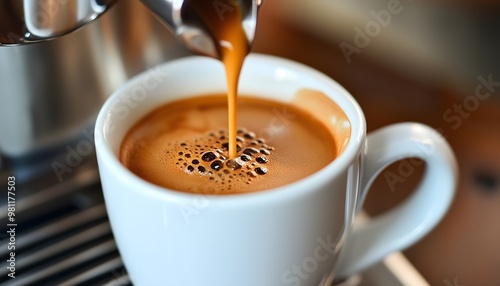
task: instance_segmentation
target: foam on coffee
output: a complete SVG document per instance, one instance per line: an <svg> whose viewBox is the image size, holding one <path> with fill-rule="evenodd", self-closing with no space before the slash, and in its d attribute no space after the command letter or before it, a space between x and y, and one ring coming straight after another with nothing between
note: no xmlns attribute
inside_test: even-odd
<svg viewBox="0 0 500 286"><path fill-rule="evenodd" d="M185 192L212 194L231 194L258 191L282 186L308 176L330 163L337 155L336 141L330 130L318 119L294 105L248 97L239 97L238 118L241 125L237 133L237 146L238 156L232 159L228 155L228 130L219 128L227 125L227 99L225 95L211 95L182 100L167 104L153 111L133 126L123 141L120 153L120 161L134 173L148 181L167 188Z"/></svg>
<svg viewBox="0 0 500 286"><path fill-rule="evenodd" d="M177 166L186 173L195 176L206 176L209 180L222 185L227 184L228 190L231 190L234 184L250 184L254 178L267 174L268 171L266 166L269 162L268 158L275 147L268 146L263 138L256 138L255 134L244 129L240 128L238 132L236 149L239 154L234 158L228 158L228 135L226 130L213 131L181 142L173 142L168 145L172 148L166 151L171 162L175 161Z"/></svg>

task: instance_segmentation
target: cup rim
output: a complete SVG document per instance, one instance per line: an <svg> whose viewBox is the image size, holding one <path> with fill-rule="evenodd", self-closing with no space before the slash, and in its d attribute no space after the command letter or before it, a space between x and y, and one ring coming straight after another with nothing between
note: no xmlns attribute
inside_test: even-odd
<svg viewBox="0 0 500 286"><path fill-rule="evenodd" d="M347 169L351 162L356 161L361 148L363 147L366 136L366 123L364 115L359 105L348 91L333 79L322 73L306 65L287 59L275 56L253 53L246 57L243 69L249 64L262 65L272 69L283 68L311 77L325 84L343 99L343 105L350 105L350 115L337 100L331 98L343 109L351 123L351 135L347 146L343 152L325 167L306 177L294 182L274 188L255 192L221 195L209 195L177 191L156 185L139 177L125 167L114 153L105 132L105 127L109 119L111 110L119 99L126 91L140 82L148 75L147 70L138 74L114 91L101 108L96 119L95 130L95 143L99 169L106 165L113 175L123 181L128 185L139 185L143 188L129 188L136 192L140 192L164 201L179 203L192 203L193 199L202 196L210 198L210 204L216 204L228 207L233 207L270 201L286 196L290 198L303 196L311 192L315 185L322 185L332 177L336 177ZM210 58L198 56L188 56L163 63L157 67L166 72L175 71L179 66L190 65L195 66L215 60ZM353 122L359 123L355 126Z"/></svg>

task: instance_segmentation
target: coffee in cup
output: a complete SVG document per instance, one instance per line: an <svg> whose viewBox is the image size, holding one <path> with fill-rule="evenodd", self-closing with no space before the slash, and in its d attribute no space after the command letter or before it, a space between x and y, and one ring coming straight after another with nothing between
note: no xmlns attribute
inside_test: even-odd
<svg viewBox="0 0 500 286"><path fill-rule="evenodd" d="M135 174L148 181L166 188L185 192L209 194L230 194L250 192L276 188L304 178L321 169L333 161L347 143L350 135L350 124L345 113L322 93L309 90L300 90L291 102L287 103L248 96L238 96L238 121L241 127L237 131L237 157L229 156L229 138L227 130L227 98L226 94L198 96L171 102L152 111L135 124L126 135L121 146L120 161ZM335 121L325 119L335 118Z"/></svg>

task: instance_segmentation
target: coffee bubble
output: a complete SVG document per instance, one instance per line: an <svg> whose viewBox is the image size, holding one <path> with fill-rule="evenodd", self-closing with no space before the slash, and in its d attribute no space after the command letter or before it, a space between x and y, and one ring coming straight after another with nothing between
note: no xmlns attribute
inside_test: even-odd
<svg viewBox="0 0 500 286"><path fill-rule="evenodd" d="M270 151L274 150L274 147L270 146L268 146L268 145L264 143L263 145L262 143L262 147Z"/></svg>
<svg viewBox="0 0 500 286"><path fill-rule="evenodd" d="M263 167L257 167L256 169L255 167L255 172L260 175L263 175L267 173L267 168Z"/></svg>
<svg viewBox="0 0 500 286"><path fill-rule="evenodd" d="M252 160L252 159L249 155L245 154L241 154L243 155L240 155L241 160L245 162L248 162Z"/></svg>
<svg viewBox="0 0 500 286"><path fill-rule="evenodd" d="M266 149L260 149L260 153L261 153L265 155L270 155L270 151Z"/></svg>
<svg viewBox="0 0 500 286"><path fill-rule="evenodd" d="M219 155L217 153L210 151L206 152L202 155L202 160L206 162L209 162L214 160L218 158Z"/></svg>
<svg viewBox="0 0 500 286"><path fill-rule="evenodd" d="M247 139L254 139L255 137L255 133L251 132L248 132L244 134L244 137Z"/></svg>
<svg viewBox="0 0 500 286"><path fill-rule="evenodd" d="M249 148L245 148L243 151L244 154L251 156L254 154L260 153L259 152L259 150L255 148L251 147Z"/></svg>
<svg viewBox="0 0 500 286"><path fill-rule="evenodd" d="M210 165L213 170L218 171L224 167L222 166L224 166L222 161L221 160L217 160L213 162L212 161L211 165Z"/></svg>
<svg viewBox="0 0 500 286"><path fill-rule="evenodd" d="M248 171L246 174L251 177L257 177L257 173L254 171Z"/></svg>
<svg viewBox="0 0 500 286"><path fill-rule="evenodd" d="M266 157L260 156L256 158L256 161L261 164L265 164L269 161L268 160Z"/></svg>

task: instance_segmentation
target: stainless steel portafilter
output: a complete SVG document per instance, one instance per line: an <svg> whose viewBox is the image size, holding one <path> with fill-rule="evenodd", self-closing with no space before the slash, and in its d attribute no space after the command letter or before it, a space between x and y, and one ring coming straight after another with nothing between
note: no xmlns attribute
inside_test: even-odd
<svg viewBox="0 0 500 286"><path fill-rule="evenodd" d="M88 24L105 12L119 0L0 0L0 46L19 45L43 41L63 36ZM139 0L158 18L178 36L188 48L197 53L216 58L220 58L214 41L210 34L197 18L197 15L189 14L184 11L190 0ZM252 43L255 31L257 16L257 12L262 0L202 0L212 2L213 9L217 9L222 13L237 8L241 9L243 25L249 44Z"/></svg>

